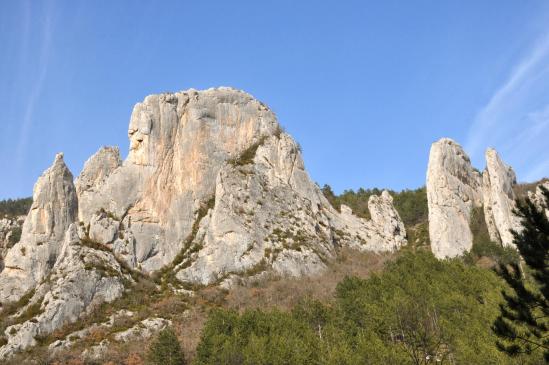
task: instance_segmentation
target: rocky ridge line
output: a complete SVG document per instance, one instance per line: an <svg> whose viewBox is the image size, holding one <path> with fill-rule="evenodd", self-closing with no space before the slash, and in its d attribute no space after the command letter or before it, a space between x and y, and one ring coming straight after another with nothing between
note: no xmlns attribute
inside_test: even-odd
<svg viewBox="0 0 549 365"><path fill-rule="evenodd" d="M437 258L456 257L470 251L473 245L473 236L470 226L472 211L483 207L484 216L491 240L507 247L513 247L513 241L512 230L521 230L520 221L513 213L516 198L513 188L516 184L516 176L512 168L504 163L494 149L490 148L486 151L486 167L481 176L479 170L474 169L469 158L461 146L451 139L444 138L432 144L429 159L429 164L427 174L427 190L429 214L429 232L432 251Z"/></svg>
<svg viewBox="0 0 549 365"><path fill-rule="evenodd" d="M187 286L216 284L228 287L237 282L267 275L299 276L316 274L325 269L327 261L335 258L338 249L347 246L369 251L394 251L407 244L405 229L388 193L369 199L372 220L359 219L346 207L341 214L333 208L306 173L298 144L281 127L270 109L246 93L228 88L200 91L192 90L148 96L134 107L129 126L130 151L126 160L122 162L118 148L104 147L88 160L75 184L60 154L35 185L31 210L24 223L21 240L7 252L5 269L0 274L0 303L21 301L16 313L6 313L12 324L5 329L6 344L0 348L0 359L35 345L37 340L68 323L73 323L102 303L113 301L132 285L132 270L156 277L175 291Z"/></svg>

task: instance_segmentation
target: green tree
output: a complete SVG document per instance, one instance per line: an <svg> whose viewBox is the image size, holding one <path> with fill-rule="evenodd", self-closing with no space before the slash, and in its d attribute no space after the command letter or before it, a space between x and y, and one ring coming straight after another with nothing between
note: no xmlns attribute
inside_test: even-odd
<svg viewBox="0 0 549 365"><path fill-rule="evenodd" d="M16 199L15 200L9 199L0 201L0 218L5 217L3 216L10 217L14 217L28 214L29 211L32 204L32 198L28 197L30 198Z"/></svg>
<svg viewBox="0 0 549 365"><path fill-rule="evenodd" d="M180 344L174 331L172 328L168 327L160 332L157 336L155 340L151 343L147 357L148 362L153 365L184 365L185 361Z"/></svg>
<svg viewBox="0 0 549 365"><path fill-rule="evenodd" d="M521 232L514 232L514 242L524 261L526 268L522 269L520 263L512 263L508 265L500 265L498 272L512 289L508 291L503 291L504 302L500 307L501 313L495 321L492 327L501 340L497 342L498 348L512 356L516 356L522 353L530 354L538 350L544 351L545 360L549 362L549 303L548 299L549 289L549 220L543 209L539 209L529 198L523 201L518 201L516 213L521 219L523 228ZM545 205L549 207L549 191L541 187Z"/></svg>

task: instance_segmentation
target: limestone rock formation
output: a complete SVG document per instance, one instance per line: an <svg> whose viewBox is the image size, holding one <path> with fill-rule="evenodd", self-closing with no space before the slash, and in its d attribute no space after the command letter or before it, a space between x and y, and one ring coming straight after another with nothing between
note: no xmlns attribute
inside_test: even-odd
<svg viewBox="0 0 549 365"><path fill-rule="evenodd" d="M4 269L0 274L0 302L13 301L19 299L24 293L33 288L49 274L58 256L65 233L71 223L77 220L78 207L76 191L73 182L73 177L64 162L62 154L58 154L53 164L38 180L34 188L33 201L30 211L23 225L21 240L8 251L4 261Z"/></svg>
<svg viewBox="0 0 549 365"><path fill-rule="evenodd" d="M481 188L481 174L472 167L470 160L460 145L448 138L443 138L431 146L427 175L427 191L429 214L429 233L432 251L437 258L453 257L458 256L471 249L473 240L469 224L473 207L480 207L482 203Z"/></svg>
<svg viewBox="0 0 549 365"><path fill-rule="evenodd" d="M254 158L245 164L240 161L236 161L224 167L218 175L212 208L205 215L197 227L196 234L188 246L189 251L198 246L198 251L176 266L177 276L181 281L206 285L218 281L258 274L272 268L275 274L293 276L313 275L322 271L327 260L334 257L338 246L353 246L360 249L375 251L392 251L406 243L404 226L392 205L392 199L386 191L382 198L373 198L369 206L374 212L372 221L366 221L355 216L347 209L342 215L333 209L317 186L311 181L306 172L296 143L284 132L268 138L257 147Z"/></svg>
<svg viewBox="0 0 549 365"><path fill-rule="evenodd" d="M207 285L221 278L257 270L262 266L271 267L279 274L300 275L316 273L325 267L324 261L334 255L335 240L355 244L357 239L365 244L359 246L377 250L393 250L406 242L403 226L392 232L378 223L366 223L356 217L344 217L331 208L319 189L308 177L297 145L290 136L282 132L274 114L264 105L243 92L228 88L191 91L150 96L134 107L129 128L130 152L123 164L118 163L118 152L101 150L87 163L78 181L80 220L90 228L90 238L107 245L129 265L145 272L154 272L173 262L176 256L186 256L184 262L175 263L178 279ZM335 237L336 230L346 237ZM292 249L282 248L285 241ZM394 213L390 219L400 219Z"/></svg>
<svg viewBox="0 0 549 365"><path fill-rule="evenodd" d="M36 184L32 208L24 224L21 241L8 251L5 270L0 275L0 302L14 301L33 288L28 306L40 306L39 314L27 321L17 313L12 316L15 322L6 332L7 344L0 348L0 359L34 345L37 337L47 335L64 324L76 321L99 304L115 300L132 281L127 267L149 274L155 273L176 292L184 289L182 283L197 285L217 284L227 286L237 281L270 274L290 276L312 275L324 270L339 248L345 246L372 251L394 251L407 243L404 226L392 204L388 191L369 199L372 220L357 218L348 207L339 212L333 208L305 170L299 146L279 125L274 114L269 108L246 93L228 88L193 91L148 96L134 107L129 126L130 151L126 160L122 162L118 148L103 147L87 161L75 184L60 154ZM109 343L102 343L97 353Z"/></svg>
<svg viewBox="0 0 549 365"><path fill-rule="evenodd" d="M504 163L494 149L490 148L486 151L486 168L481 176L477 170L472 167L468 157L460 146L452 140L444 138L432 145L427 176L427 189L429 212L429 230L432 251L437 258L453 257L461 255L472 248L473 238L470 226L472 208L484 207L484 219L488 228L490 239L507 247L513 247L513 237L511 230L520 231L521 227L520 221L513 212L516 197L513 189L516 184L516 176L512 168Z"/></svg>
<svg viewBox="0 0 549 365"><path fill-rule="evenodd" d="M123 280L131 281L131 277L123 272L122 268L111 253L87 247L82 244L76 225L72 224L68 229L53 270L47 280L41 282L34 290L34 294L27 305L17 313L23 313L31 306L38 306L39 310L36 316L25 321L12 325L6 329L7 344L0 348L0 359L5 358L17 352L35 345L37 336L46 336L63 325L77 321L81 315L89 312L104 302L111 302L122 294L124 289ZM15 314L15 322L21 315Z"/></svg>
<svg viewBox="0 0 549 365"><path fill-rule="evenodd" d="M510 230L520 230L521 226L518 218L513 212L515 205L515 195L512 187L516 184L516 176L512 168L504 163L494 149L490 148L486 152L486 168L483 174L483 198L485 217L491 240L500 243L504 246L513 246L513 236Z"/></svg>
<svg viewBox="0 0 549 365"><path fill-rule="evenodd" d="M102 147L98 152L87 160L81 173L75 183L76 189L79 197L83 197L84 193L101 185L111 172L121 166L122 162L118 147Z"/></svg>
<svg viewBox="0 0 549 365"><path fill-rule="evenodd" d="M124 241L116 243L117 248L123 246L135 259L128 259L147 272L155 271L170 263L183 247L183 241L190 235L201 204L213 196L217 176L220 170L229 160L237 158L240 154L266 136L275 133L278 127L274 114L266 107L247 94L229 88L221 88L200 92L193 90L172 94L151 95L134 107L129 126L130 152L127 159L120 167L107 170L102 183L80 194L80 219L86 224L90 224L94 215L102 209L120 222L126 218L127 223L123 227ZM92 164L82 174L96 176Z"/></svg>

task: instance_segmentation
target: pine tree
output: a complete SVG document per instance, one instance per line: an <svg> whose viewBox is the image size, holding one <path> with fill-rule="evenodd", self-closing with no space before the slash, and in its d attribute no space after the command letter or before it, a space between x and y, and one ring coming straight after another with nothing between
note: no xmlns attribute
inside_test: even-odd
<svg viewBox="0 0 549 365"><path fill-rule="evenodd" d="M501 339L497 344L498 348L511 356L515 356L523 353L530 354L535 351L543 351L545 359L549 362L549 302L548 298L549 290L549 220L542 208L537 207L531 199L517 202L517 208L515 212L521 219L523 228L521 232L514 232L514 242L525 264L523 269L520 263L499 266L498 272L511 288L511 291L503 291L504 302L500 307L501 312L491 328ZM549 208L549 191L540 185L545 206Z"/></svg>
<svg viewBox="0 0 549 365"><path fill-rule="evenodd" d="M173 329L168 327L160 332L155 340L151 343L147 358L150 364L155 365L184 365L185 361L180 344Z"/></svg>

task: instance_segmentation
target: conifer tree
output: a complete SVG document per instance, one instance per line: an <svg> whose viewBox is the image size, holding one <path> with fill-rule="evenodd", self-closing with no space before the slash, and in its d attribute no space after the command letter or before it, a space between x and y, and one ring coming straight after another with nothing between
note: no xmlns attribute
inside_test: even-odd
<svg viewBox="0 0 549 365"><path fill-rule="evenodd" d="M151 343L147 358L149 363L153 365L184 365L185 361L180 344L173 329L168 327L160 332L155 340Z"/></svg>
<svg viewBox="0 0 549 365"><path fill-rule="evenodd" d="M535 351L543 351L545 359L549 362L549 221L543 207L539 207L530 199L517 202L517 208L515 212L521 219L523 229L519 232L514 232L514 242L522 258L524 265L517 263L499 266L498 272L512 289L503 292L504 302L500 307L501 312L492 327L500 339L497 343L498 348L510 355L514 356L524 353L529 354ZM541 186L544 207L549 207L549 191Z"/></svg>

